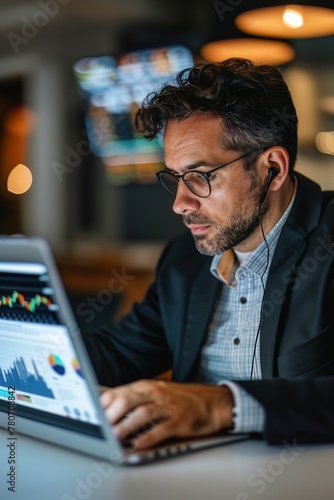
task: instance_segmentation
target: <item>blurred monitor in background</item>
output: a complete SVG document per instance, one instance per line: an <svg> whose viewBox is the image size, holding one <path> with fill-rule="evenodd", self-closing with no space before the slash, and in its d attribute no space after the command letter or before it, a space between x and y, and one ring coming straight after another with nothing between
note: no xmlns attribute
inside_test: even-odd
<svg viewBox="0 0 334 500"><path fill-rule="evenodd" d="M105 56L85 58L75 62L74 71L80 94L83 98L85 109L85 124L91 149L95 156L100 157L107 172L110 182L115 185L127 185L133 183L156 183L155 172L162 168L163 157L162 138L157 138L151 141L146 140L134 128L134 115L144 99L149 93L160 88L168 80L172 81L175 74L185 68L193 65L193 58L190 50L182 46L172 46L168 47L141 50L124 54L117 57Z"/></svg>

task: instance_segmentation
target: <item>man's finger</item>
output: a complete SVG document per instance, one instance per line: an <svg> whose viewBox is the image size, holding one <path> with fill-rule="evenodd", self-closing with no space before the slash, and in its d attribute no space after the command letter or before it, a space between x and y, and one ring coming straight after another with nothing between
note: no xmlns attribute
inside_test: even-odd
<svg viewBox="0 0 334 500"><path fill-rule="evenodd" d="M152 415L154 414L154 404L148 404L146 405L142 405L138 407L125 416L119 423L114 426L113 430L115 434L119 439L123 439L128 438L128 436L141 431L146 431L152 427L155 423Z"/></svg>
<svg viewBox="0 0 334 500"><path fill-rule="evenodd" d="M143 450L148 449L170 438L178 436L178 429L174 421L168 419L156 424L152 428L147 431L143 433L138 435L132 442L133 447L137 450Z"/></svg>
<svg viewBox="0 0 334 500"><path fill-rule="evenodd" d="M124 417L128 413L135 409L137 406L149 404L154 398L150 389L150 382L146 381L141 381L132 384L126 385L107 391L101 395L100 400L108 420L110 423L114 424Z"/></svg>

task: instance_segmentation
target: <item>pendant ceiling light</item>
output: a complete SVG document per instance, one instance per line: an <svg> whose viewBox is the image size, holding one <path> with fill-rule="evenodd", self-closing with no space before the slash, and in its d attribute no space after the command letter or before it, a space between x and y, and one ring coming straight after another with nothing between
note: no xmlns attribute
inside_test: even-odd
<svg viewBox="0 0 334 500"><path fill-rule="evenodd" d="M237 27L245 33L258 36L280 38L308 38L326 36L334 34L334 10L330 8L304 5L279 5L281 6L266 7L247 11L237 16L235 22Z"/></svg>
<svg viewBox="0 0 334 500"><path fill-rule="evenodd" d="M276 66L290 61L294 59L295 53L292 47L288 44L284 42L273 40L268 40L252 38L236 38L211 42L203 46L201 50L201 54L203 58L210 62L217 62L222 61L231 57L239 57L249 59L258 64L268 64Z"/></svg>

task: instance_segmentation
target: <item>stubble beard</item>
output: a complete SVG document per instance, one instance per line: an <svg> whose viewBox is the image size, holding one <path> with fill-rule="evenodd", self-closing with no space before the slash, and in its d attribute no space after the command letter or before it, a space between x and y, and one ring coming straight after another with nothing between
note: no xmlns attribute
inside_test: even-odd
<svg viewBox="0 0 334 500"><path fill-rule="evenodd" d="M269 212L270 205L267 199L260 205L260 199L262 188L258 188L255 194L251 195L252 203L246 213L239 209L233 211L230 218L229 226L223 227L206 217L194 214L184 215L182 219L184 224L210 225L214 230L214 234L211 238L205 235L193 235L196 248L201 254L212 256L218 253L234 247L245 241L255 232L264 216Z"/></svg>

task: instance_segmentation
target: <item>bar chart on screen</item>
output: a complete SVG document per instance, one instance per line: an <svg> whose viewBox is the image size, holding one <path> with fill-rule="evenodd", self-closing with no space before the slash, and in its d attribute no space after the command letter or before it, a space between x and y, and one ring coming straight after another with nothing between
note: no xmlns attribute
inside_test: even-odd
<svg viewBox="0 0 334 500"><path fill-rule="evenodd" d="M15 386L16 391L22 391L49 398L54 398L54 395L51 389L50 390L42 376L40 375L34 359L30 359L31 371L28 371L24 358L22 356L19 358L15 358L11 365L6 369L0 368L0 386L6 387Z"/></svg>
<svg viewBox="0 0 334 500"><path fill-rule="evenodd" d="M0 319L0 343L2 347L0 354L0 400L7 401L9 387L15 387L17 403L27 410L37 410L68 418L94 423L96 419L91 402L88 396L87 387L80 363L72 346L66 326L61 324L40 324L21 321L11 321Z"/></svg>

